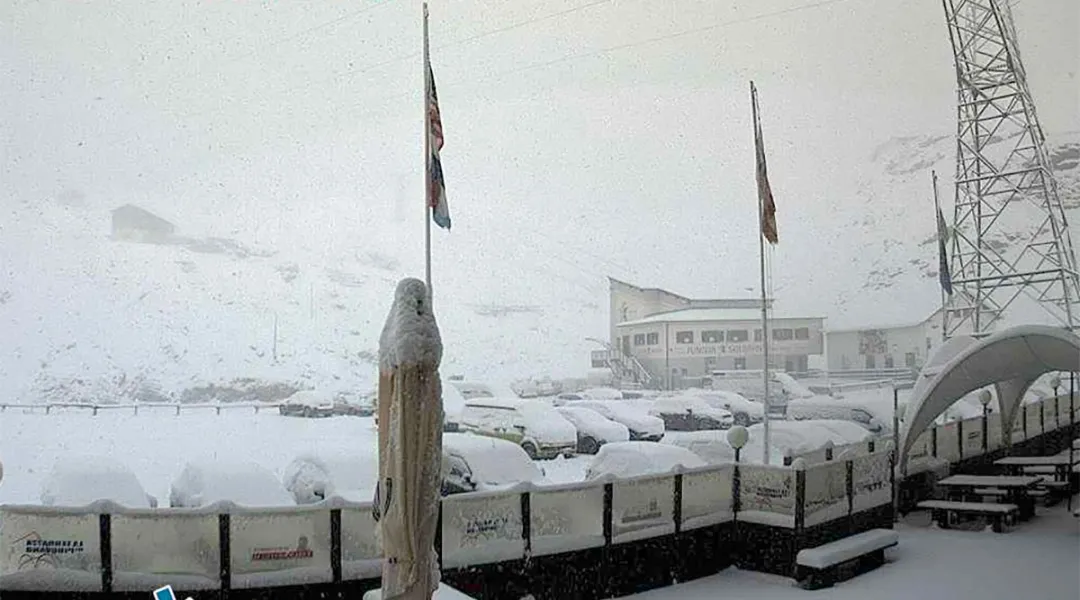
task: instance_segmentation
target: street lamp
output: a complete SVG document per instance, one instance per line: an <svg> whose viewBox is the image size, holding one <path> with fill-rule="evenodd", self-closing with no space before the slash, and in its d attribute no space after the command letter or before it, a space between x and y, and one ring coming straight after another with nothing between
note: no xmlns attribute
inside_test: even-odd
<svg viewBox="0 0 1080 600"><path fill-rule="evenodd" d="M828 439L825 443L824 447L825 451L825 461L832 461L834 457L834 444L832 440Z"/></svg>
<svg viewBox="0 0 1080 600"><path fill-rule="evenodd" d="M1051 387L1053 388L1055 393L1056 398L1059 394L1059 389L1061 386L1061 381L1059 376L1055 374L1052 378L1050 382Z"/></svg>
<svg viewBox="0 0 1080 600"><path fill-rule="evenodd" d="M741 449L748 443L749 433L745 426L736 425L729 429L726 435L728 443L734 450L736 463L740 462L740 455Z"/></svg>
<svg viewBox="0 0 1080 600"><path fill-rule="evenodd" d="M979 401L983 407L982 430L982 446L985 454L988 450L988 415L989 405L992 399L991 392L987 389L983 389L979 395Z"/></svg>

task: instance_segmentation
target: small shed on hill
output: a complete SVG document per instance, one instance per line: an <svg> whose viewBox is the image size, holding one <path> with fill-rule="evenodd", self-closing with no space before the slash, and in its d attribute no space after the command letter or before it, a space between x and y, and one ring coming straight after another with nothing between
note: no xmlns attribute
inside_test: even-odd
<svg viewBox="0 0 1080 600"><path fill-rule="evenodd" d="M177 230L174 224L146 210L130 204L112 210L112 238L119 240L153 243L159 243L167 241Z"/></svg>

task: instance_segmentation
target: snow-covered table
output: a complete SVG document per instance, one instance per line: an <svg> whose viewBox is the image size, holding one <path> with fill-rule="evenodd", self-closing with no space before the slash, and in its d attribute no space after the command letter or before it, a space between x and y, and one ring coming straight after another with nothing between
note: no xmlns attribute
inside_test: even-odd
<svg viewBox="0 0 1080 600"><path fill-rule="evenodd" d="M1069 469L1073 465L1080 464L1080 452L1076 452L1071 458L1068 453L1045 456L1012 456L995 460L994 464L1008 468L1014 474L1020 474L1024 467L1050 467L1057 481L1066 481Z"/></svg>
<svg viewBox="0 0 1080 600"><path fill-rule="evenodd" d="M976 488L999 488L1007 491L1009 502L1018 506L1020 510L1020 520L1027 520L1034 516L1034 498L1028 494L1045 478L1038 476L994 476L972 475L953 475L937 482L937 484L948 489L950 497L956 500L962 500L965 496L972 495Z"/></svg>

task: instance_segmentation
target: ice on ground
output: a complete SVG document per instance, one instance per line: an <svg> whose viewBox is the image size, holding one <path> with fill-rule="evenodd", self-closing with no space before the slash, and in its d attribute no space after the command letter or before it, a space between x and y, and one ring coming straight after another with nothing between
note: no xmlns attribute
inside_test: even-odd
<svg viewBox="0 0 1080 600"><path fill-rule="evenodd" d="M148 494L133 471L113 458L85 455L80 457L66 457L56 462L41 487L40 503L47 506L84 506L99 500L110 500L124 506L134 508L153 508L158 502Z"/></svg>

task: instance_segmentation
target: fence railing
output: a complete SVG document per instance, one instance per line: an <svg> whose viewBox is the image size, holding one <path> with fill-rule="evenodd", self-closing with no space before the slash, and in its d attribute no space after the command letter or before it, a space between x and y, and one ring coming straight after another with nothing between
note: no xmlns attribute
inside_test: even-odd
<svg viewBox="0 0 1080 600"><path fill-rule="evenodd" d="M932 426L917 437L909 452L907 475L929 470L941 462L956 463L999 450L1007 445L1002 429L1002 415L994 411L986 415ZM1067 426L1072 422L1080 424L1080 394L1072 400L1074 406L1070 407L1070 396L1060 395L1022 406L1016 417L1009 442L1015 444ZM824 448L792 455L792 458L802 457L809 465L818 464L834 458L838 460L873 452L874 445L890 441L891 437L876 437L871 440Z"/></svg>
<svg viewBox="0 0 1080 600"><path fill-rule="evenodd" d="M0 402L0 413L4 412L9 409L32 413L40 412L46 414L50 414L60 409L72 409L84 411L89 411L92 415L97 415L101 412L111 412L130 411L137 416L140 411L168 411L178 415L182 412L207 411L213 410L218 416L224 411L253 410L256 414L262 410L276 410L284 403L280 402L244 402L212 403L154 403L150 402L136 403L108 403L64 402L22 403Z"/></svg>
<svg viewBox="0 0 1080 600"><path fill-rule="evenodd" d="M381 562L371 505L333 498L317 505L268 509L246 509L225 502L197 509L127 509L106 501L79 508L0 506L0 590L142 591L166 584L185 590L251 588L378 578ZM732 522L755 523L797 532L821 521L821 511L813 509L806 520L804 506L816 507L820 480L838 469L844 473L842 507L828 509L835 518L891 503L890 450L807 469L749 464L726 464L629 479L609 479L548 487L519 486L508 491L454 495L442 499L438 548L444 570L624 544ZM831 480L823 486L835 497L839 485Z"/></svg>
<svg viewBox="0 0 1080 600"><path fill-rule="evenodd" d="M840 535L851 533L861 514L886 509L890 523L896 480L894 449L888 439L865 442L845 454L834 449L817 461L808 456L790 466L732 463L619 480L609 478L566 485L537 487L525 483L506 491L454 495L441 499L437 547L443 569L457 569L591 549L608 548L730 523L769 527L790 539L791 559L835 521ZM378 579L382 562L371 505L332 498L311 506L251 509L224 502L196 509L126 509L105 500L82 508L0 505L0 590L47 590L63 592L143 591L167 584L183 590L240 589ZM915 464L930 456L956 462L986 451L981 431L967 420L932 428L919 437L910 457ZM1070 425L1070 409L1057 398L1026 406L1013 440L1026 439ZM1002 430L1000 419L987 419L989 433ZM751 536L737 540L742 544L769 544Z"/></svg>

